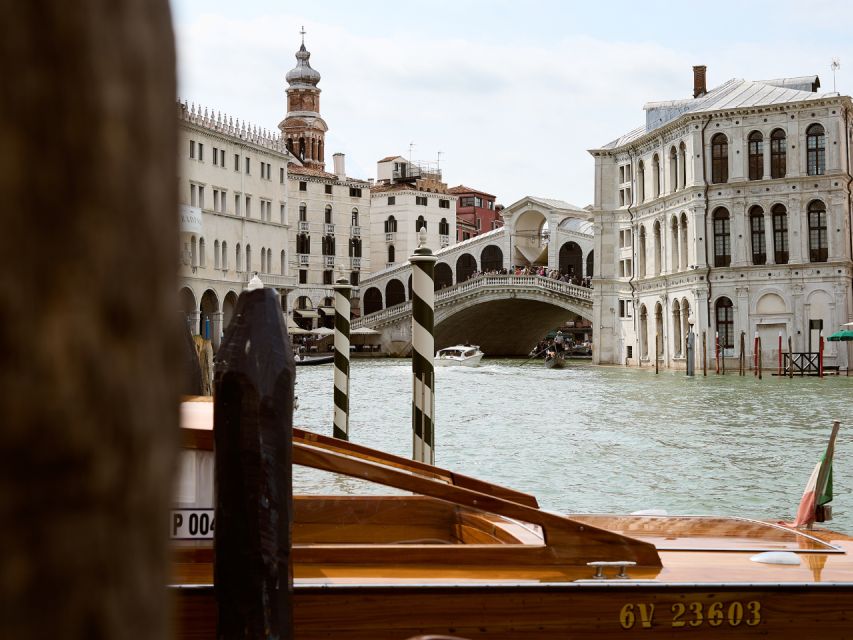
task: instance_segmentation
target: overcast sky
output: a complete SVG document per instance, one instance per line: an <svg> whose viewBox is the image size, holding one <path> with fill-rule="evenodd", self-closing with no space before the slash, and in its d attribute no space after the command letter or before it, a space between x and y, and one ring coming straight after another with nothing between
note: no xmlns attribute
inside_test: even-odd
<svg viewBox="0 0 853 640"><path fill-rule="evenodd" d="M407 157L413 142L413 160L435 161L440 150L444 180L451 186L462 184L495 194L505 206L526 195L557 198L582 206L592 203L594 168L587 149L597 147L644 123L643 102L691 97L693 64L707 64L709 89L733 77L753 79L819 74L823 90L832 91L831 58L841 58L837 89L849 95L853 89L853 3L846 0L673 2L661 0L628 1L466 0L414 2L307 0L301 2L262 0L172 0L179 60L179 97L274 130L286 113L284 74L295 65L302 24L311 64L321 75L321 112L329 127L326 157L337 151L346 152L347 174L361 178L375 177L377 159L394 153Z"/></svg>

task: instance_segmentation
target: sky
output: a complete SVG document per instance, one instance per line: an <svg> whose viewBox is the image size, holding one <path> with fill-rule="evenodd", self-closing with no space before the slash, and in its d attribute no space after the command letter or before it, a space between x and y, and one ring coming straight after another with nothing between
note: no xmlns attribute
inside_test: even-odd
<svg viewBox="0 0 853 640"><path fill-rule="evenodd" d="M414 160L435 162L440 154L443 177L450 187L461 184L496 195L499 203L509 205L527 195L561 199L582 207L593 203L594 163L587 150L597 148L644 123L643 103L692 96L692 64L707 64L709 89L731 78L761 79L819 74L822 91L833 91L832 58L840 58L842 68L836 73L837 90L849 96L853 88L853 0L662 1L432 0L428 2L244 0L171 0L178 56L179 98L274 131L286 114L285 73L295 66L302 25L312 67L321 74L321 114L327 123L326 154L345 152L347 174L361 179L375 178L378 158L400 154Z"/></svg>

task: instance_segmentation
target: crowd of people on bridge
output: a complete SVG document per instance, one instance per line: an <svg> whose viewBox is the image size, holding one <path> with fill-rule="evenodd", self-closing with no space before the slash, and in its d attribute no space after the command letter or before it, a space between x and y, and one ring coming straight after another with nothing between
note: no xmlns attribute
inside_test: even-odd
<svg viewBox="0 0 853 640"><path fill-rule="evenodd" d="M507 275L524 276L533 275L550 278L571 284L588 288L592 288L591 277L582 277L569 273L562 273L556 269L549 269L544 266L519 266L513 265L509 270L505 268L480 271L473 271L466 280L470 280L482 276Z"/></svg>

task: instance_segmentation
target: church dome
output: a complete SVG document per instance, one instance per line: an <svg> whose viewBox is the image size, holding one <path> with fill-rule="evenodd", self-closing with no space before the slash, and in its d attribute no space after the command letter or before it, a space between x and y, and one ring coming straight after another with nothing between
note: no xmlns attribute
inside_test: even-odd
<svg viewBox="0 0 853 640"><path fill-rule="evenodd" d="M310 66L309 60L310 56L310 52L305 48L304 41L300 48L295 54L298 62L296 66L286 74L286 79L289 85L303 85L316 86L321 78L320 74Z"/></svg>

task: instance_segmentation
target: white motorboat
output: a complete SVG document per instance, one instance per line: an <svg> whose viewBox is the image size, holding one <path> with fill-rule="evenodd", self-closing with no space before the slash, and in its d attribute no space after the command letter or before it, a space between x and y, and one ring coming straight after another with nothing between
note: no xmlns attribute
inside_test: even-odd
<svg viewBox="0 0 853 640"><path fill-rule="evenodd" d="M478 366L484 354L477 345L456 345L436 351L435 362L435 366L463 366L474 367Z"/></svg>

